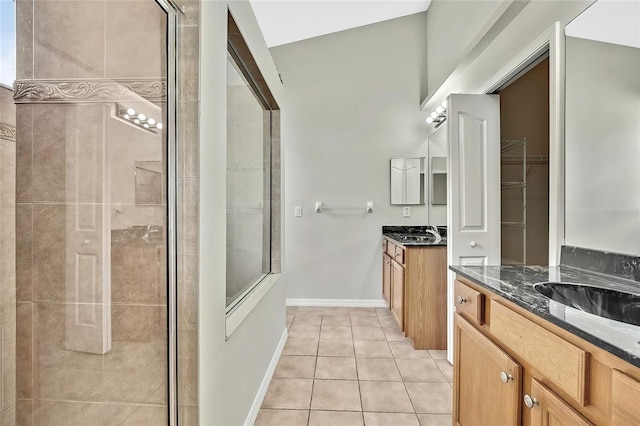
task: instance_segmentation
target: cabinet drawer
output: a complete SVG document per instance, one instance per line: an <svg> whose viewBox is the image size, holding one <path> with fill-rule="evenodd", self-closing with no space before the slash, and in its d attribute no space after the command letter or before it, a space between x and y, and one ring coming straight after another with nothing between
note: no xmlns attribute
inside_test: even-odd
<svg viewBox="0 0 640 426"><path fill-rule="evenodd" d="M520 315L498 303L492 300L490 314L490 333L507 348L520 356L568 395L583 405L587 404L585 395L588 353Z"/></svg>
<svg viewBox="0 0 640 426"><path fill-rule="evenodd" d="M403 247L399 246L395 246L395 251L393 257L397 262L403 265L404 265L405 261L404 258L405 251Z"/></svg>
<svg viewBox="0 0 640 426"><path fill-rule="evenodd" d="M386 240L386 251L392 259L393 257L394 259L395 251L396 247L395 244L390 241Z"/></svg>
<svg viewBox="0 0 640 426"><path fill-rule="evenodd" d="M638 408L638 403L640 400L640 383L617 370L613 370L612 377L613 425L636 425L640 424L640 411Z"/></svg>
<svg viewBox="0 0 640 426"><path fill-rule="evenodd" d="M476 324L481 325L484 323L483 310L484 295L469 287L456 279L454 287L454 300L456 311L457 313L461 314Z"/></svg>

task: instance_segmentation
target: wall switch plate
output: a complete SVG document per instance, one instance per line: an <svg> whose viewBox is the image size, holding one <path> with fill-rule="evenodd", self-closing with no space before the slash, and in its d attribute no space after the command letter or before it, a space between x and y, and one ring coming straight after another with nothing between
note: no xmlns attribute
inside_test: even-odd
<svg viewBox="0 0 640 426"><path fill-rule="evenodd" d="M403 217L405 218L409 218L411 215L410 211L410 207L403 207Z"/></svg>
<svg viewBox="0 0 640 426"><path fill-rule="evenodd" d="M302 207L300 206L295 206L294 211L295 217L302 217Z"/></svg>

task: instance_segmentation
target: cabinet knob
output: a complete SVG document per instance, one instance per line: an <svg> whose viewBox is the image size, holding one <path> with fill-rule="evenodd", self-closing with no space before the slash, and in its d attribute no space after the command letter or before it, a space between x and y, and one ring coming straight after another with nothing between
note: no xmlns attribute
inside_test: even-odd
<svg viewBox="0 0 640 426"><path fill-rule="evenodd" d="M538 400L526 394L525 394L523 399L525 404L528 408L532 408L537 405L539 404Z"/></svg>
<svg viewBox="0 0 640 426"><path fill-rule="evenodd" d="M391 264L390 261L386 261L386 265L390 265Z"/></svg>
<svg viewBox="0 0 640 426"><path fill-rule="evenodd" d="M457 298L457 302L458 304L462 304L466 302L467 301L466 298L462 297L463 296L458 296Z"/></svg>
<svg viewBox="0 0 640 426"><path fill-rule="evenodd" d="M470 247L474 248L477 247L477 242L475 241L471 241L470 243Z"/></svg>
<svg viewBox="0 0 640 426"><path fill-rule="evenodd" d="M397 253L396 252L395 257L397 257L401 254L399 253Z"/></svg>
<svg viewBox="0 0 640 426"><path fill-rule="evenodd" d="M513 380L513 376L509 373L502 371L500 374L501 381L504 383L508 383L509 381Z"/></svg>

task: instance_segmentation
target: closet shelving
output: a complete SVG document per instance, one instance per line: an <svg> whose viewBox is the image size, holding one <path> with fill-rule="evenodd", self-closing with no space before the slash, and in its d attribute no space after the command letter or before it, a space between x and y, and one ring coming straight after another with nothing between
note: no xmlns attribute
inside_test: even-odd
<svg viewBox="0 0 640 426"><path fill-rule="evenodd" d="M516 262L512 260L503 259L503 263L519 263L526 264L526 185L527 167L526 138L521 139L501 141L501 163L502 173L501 190L520 190L522 203L522 221L505 221L501 222L501 227L520 228L522 233L522 262Z"/></svg>

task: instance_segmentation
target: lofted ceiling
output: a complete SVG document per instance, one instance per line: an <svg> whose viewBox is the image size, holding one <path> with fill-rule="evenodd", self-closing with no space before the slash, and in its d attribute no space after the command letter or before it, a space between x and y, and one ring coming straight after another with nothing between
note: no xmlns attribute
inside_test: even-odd
<svg viewBox="0 0 640 426"><path fill-rule="evenodd" d="M272 47L345 30L391 19L426 11L432 0L250 0L251 4L268 47Z"/></svg>

